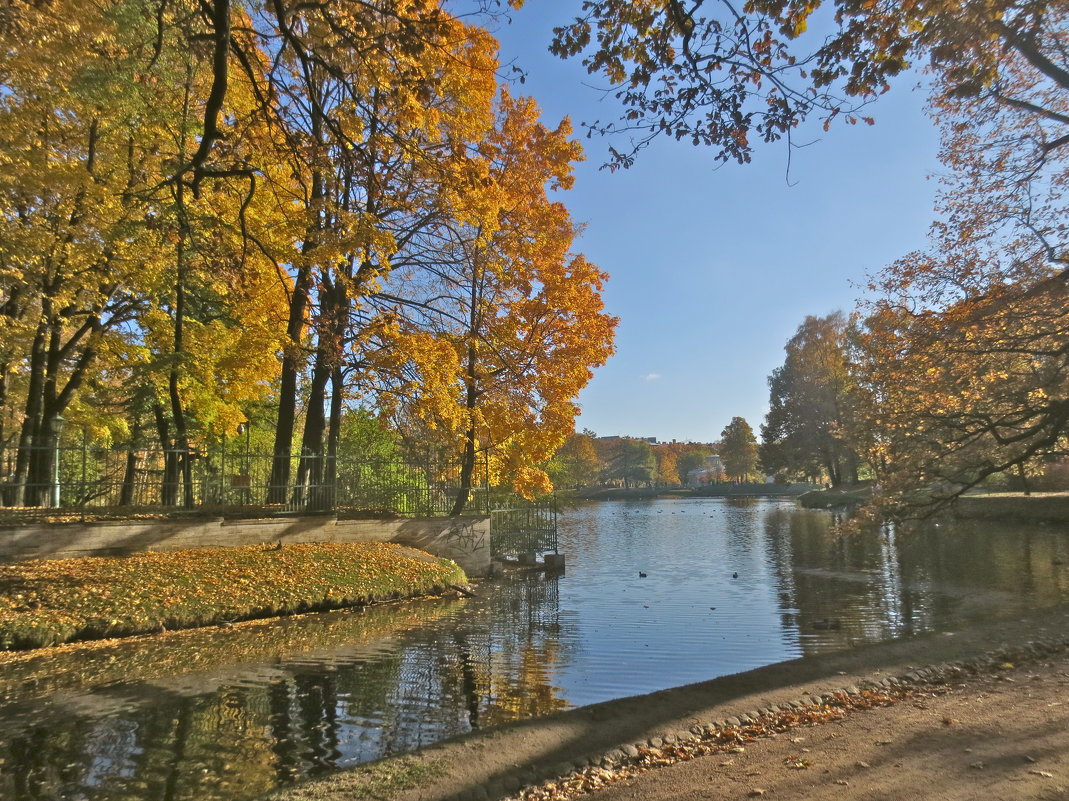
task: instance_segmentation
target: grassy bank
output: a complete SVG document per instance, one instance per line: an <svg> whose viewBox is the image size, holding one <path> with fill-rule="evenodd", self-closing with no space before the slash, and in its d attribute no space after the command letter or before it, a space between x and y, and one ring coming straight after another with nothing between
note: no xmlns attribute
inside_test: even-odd
<svg viewBox="0 0 1069 801"><path fill-rule="evenodd" d="M466 582L465 574L455 563L396 545L380 543L330 543L273 547L257 546L140 554L124 557L36 561L0 566L0 650L32 649L72 641L133 635L314 610L333 609L395 598L434 593L451 584Z"/></svg>
<svg viewBox="0 0 1069 801"><path fill-rule="evenodd" d="M810 491L799 496L798 501L803 508L816 509L829 509L833 508L855 506L868 500L871 496L871 486L866 484L846 489L840 488Z"/></svg>
<svg viewBox="0 0 1069 801"><path fill-rule="evenodd" d="M951 510L951 514L960 519L1001 520L1025 522L1063 523L1069 519L1069 493L1061 492L1043 492L1026 495L1019 493L990 493L966 495L959 498Z"/></svg>

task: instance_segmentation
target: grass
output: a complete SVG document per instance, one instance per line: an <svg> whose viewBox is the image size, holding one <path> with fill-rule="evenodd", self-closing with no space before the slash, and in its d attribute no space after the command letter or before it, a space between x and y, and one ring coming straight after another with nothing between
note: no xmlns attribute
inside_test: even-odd
<svg viewBox="0 0 1069 801"><path fill-rule="evenodd" d="M317 610L334 609L396 598L432 594L449 585L467 581L457 564L390 543L330 543L205 549L115 557L33 561L0 566L0 650L25 650L68 642L142 634Z"/></svg>

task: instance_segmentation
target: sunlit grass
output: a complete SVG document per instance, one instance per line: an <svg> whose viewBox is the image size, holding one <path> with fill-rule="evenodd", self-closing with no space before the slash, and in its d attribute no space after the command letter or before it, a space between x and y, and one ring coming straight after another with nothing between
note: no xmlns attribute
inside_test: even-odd
<svg viewBox="0 0 1069 801"><path fill-rule="evenodd" d="M314 610L339 608L389 599L436 593L448 585L467 581L457 564L396 545L380 543L334 543L206 549L116 557L36 561L0 566L0 649L11 650L42 647L71 641L133 635Z"/></svg>

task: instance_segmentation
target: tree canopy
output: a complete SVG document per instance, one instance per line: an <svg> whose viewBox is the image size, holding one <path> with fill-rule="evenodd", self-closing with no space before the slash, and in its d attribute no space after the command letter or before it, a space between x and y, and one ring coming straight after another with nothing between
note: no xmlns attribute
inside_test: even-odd
<svg viewBox="0 0 1069 801"><path fill-rule="evenodd" d="M769 378L770 407L761 429L762 443L760 450L761 464L766 471L816 480L825 476L833 486L857 482L858 456L850 440L853 415L850 391L851 382L846 345L846 321L842 313L837 312L822 318L808 316L785 347L786 360Z"/></svg>
<svg viewBox="0 0 1069 801"><path fill-rule="evenodd" d="M301 3L278 0L104 0L97 2L9 3L0 17L0 312L0 442L18 452L5 500L35 504L51 479L54 437L64 418L136 453L151 442L166 453L164 504L189 503L195 450L230 434L267 405L276 408L270 503L312 502L346 434L342 420L364 407L400 422L423 420L426 441L471 464L473 449L488 457L493 479L533 492L550 486L538 466L572 430L576 395L611 352L615 320L603 312L600 294L607 276L573 247L578 227L554 192L570 187L572 164L582 157L567 120L546 126L537 105L502 86L495 39L470 16L463 18L435 0Z"/></svg>
<svg viewBox="0 0 1069 801"><path fill-rule="evenodd" d="M732 479L744 481L757 477L759 458L758 445L752 428L744 418L736 416L725 427L721 433L720 454L727 476Z"/></svg>
<svg viewBox="0 0 1069 801"><path fill-rule="evenodd" d="M990 99L1049 120L1064 118L1064 110L1054 97L1038 100L1004 80L1011 61L1027 60L1041 80L1061 93L1069 88L1069 74L1061 41L1066 9L1064 4L1024 0L946 0L892 3L863 0L753 0L740 6L723 0L584 0L579 16L555 29L552 51L563 57L581 56L589 72L606 78L624 109L621 119L590 123L597 132L631 134L630 145L611 147L612 166L630 166L637 152L660 134L712 148L716 160L750 161L755 143L791 139L807 119L815 116L826 128L838 118L850 123L873 121L863 111L866 105L890 88L893 78L914 65L927 66L937 75L949 97Z"/></svg>

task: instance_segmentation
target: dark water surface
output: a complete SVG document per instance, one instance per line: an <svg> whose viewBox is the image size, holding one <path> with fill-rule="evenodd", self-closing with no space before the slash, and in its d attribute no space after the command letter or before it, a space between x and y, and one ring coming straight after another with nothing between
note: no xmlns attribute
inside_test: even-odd
<svg viewBox="0 0 1069 801"><path fill-rule="evenodd" d="M0 799L244 800L300 778L410 750L479 727L720 676L811 653L958 626L965 622L1069 602L1069 538L1060 527L946 526L909 537L889 531L837 539L829 534L831 515L772 500L695 499L589 505L563 514L560 541L569 565L562 577L526 574L482 585L478 599L423 601L277 621L248 628L206 630L102 648L90 655L56 655L31 666L0 667Z"/></svg>

